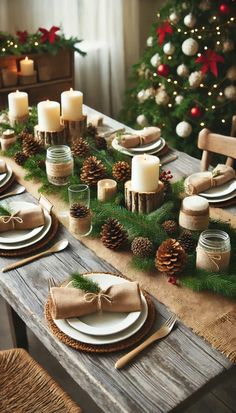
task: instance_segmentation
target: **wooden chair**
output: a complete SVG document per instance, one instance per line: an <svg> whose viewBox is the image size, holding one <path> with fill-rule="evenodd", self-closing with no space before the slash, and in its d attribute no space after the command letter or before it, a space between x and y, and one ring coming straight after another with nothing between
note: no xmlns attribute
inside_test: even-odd
<svg viewBox="0 0 236 413"><path fill-rule="evenodd" d="M13 413L81 413L81 410L41 366L23 349L10 349L12 350L0 351L0 412Z"/></svg>
<svg viewBox="0 0 236 413"><path fill-rule="evenodd" d="M236 158L236 115L234 115L232 121L231 136L226 136L210 132L207 128L200 131L198 138L198 148L202 149L203 151L201 162L201 171L208 170L210 163L212 159L213 153L215 153L227 156L226 164L233 167L234 161Z"/></svg>

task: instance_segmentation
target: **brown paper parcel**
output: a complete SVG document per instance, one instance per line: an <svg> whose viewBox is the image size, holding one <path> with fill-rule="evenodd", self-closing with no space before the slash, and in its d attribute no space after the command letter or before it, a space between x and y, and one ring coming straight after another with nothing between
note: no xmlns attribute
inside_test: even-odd
<svg viewBox="0 0 236 413"><path fill-rule="evenodd" d="M7 231L14 230L23 230L32 229L44 225L45 221L44 212L40 206L36 206L25 210L19 211L15 211L9 216L0 216L0 233Z"/></svg>
<svg viewBox="0 0 236 413"><path fill-rule="evenodd" d="M60 287L51 287L50 294L52 301L52 315L54 319L58 319L83 316L89 314L99 311L118 312L124 312L141 311L141 302L139 286L136 282L126 282L121 284L108 287L107 289L101 291L97 294L95 293L85 292L79 289L70 287L66 288Z"/></svg>
<svg viewBox="0 0 236 413"><path fill-rule="evenodd" d="M224 164L218 164L212 173L199 175L198 176L194 175L189 177L187 181L186 188L186 192L191 195L200 193L209 189L215 186L219 186L224 184L235 178L235 172L233 168Z"/></svg>

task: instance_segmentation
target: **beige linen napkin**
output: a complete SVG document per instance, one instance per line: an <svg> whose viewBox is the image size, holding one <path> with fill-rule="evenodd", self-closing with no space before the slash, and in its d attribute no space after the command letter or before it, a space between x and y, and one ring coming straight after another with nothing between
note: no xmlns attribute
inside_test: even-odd
<svg viewBox="0 0 236 413"><path fill-rule="evenodd" d="M7 231L14 230L21 230L32 229L44 225L45 219L43 210L40 206L36 206L25 210L13 212L11 216L0 216L0 233Z"/></svg>
<svg viewBox="0 0 236 413"><path fill-rule="evenodd" d="M160 139L161 131L159 128L155 127L146 127L138 133L136 134L122 134L119 140L120 145L126 148L130 148L134 147L148 144L156 140Z"/></svg>
<svg viewBox="0 0 236 413"><path fill-rule="evenodd" d="M190 195L197 194L207 190L213 187L222 185L235 178L235 170L231 167L224 164L218 164L215 169L211 173L207 174L197 175L194 174L187 179L186 187L185 188L186 192Z"/></svg>
<svg viewBox="0 0 236 413"><path fill-rule="evenodd" d="M117 285L110 286L106 289L101 291L97 294L91 293L87 293L79 289L70 287L66 288L62 287L52 287L50 291L50 296L52 300L52 316L54 319L58 319L83 316L89 314L99 311L99 310L111 312L126 312L141 311L141 300L139 286L136 282L127 282Z"/></svg>
<svg viewBox="0 0 236 413"><path fill-rule="evenodd" d="M0 174L6 173L7 171L7 166L5 161L1 160L0 161Z"/></svg>

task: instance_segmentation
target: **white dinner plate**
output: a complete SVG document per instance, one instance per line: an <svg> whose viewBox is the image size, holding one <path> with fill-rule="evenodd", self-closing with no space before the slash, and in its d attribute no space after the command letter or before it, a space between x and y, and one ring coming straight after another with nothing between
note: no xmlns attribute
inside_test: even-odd
<svg viewBox="0 0 236 413"><path fill-rule="evenodd" d="M112 144L113 148L126 155L131 156L137 155L137 152L133 151L133 149L130 149L124 148L120 145L118 143L116 137L114 140L113 138ZM165 138L160 138L158 141L159 146L157 148L150 150L143 150L138 153L141 154L145 154L143 153L150 154L158 154L164 147L166 143L164 139ZM140 148L141 150L141 147Z"/></svg>
<svg viewBox="0 0 236 413"><path fill-rule="evenodd" d="M41 226L36 228L27 230L22 230L8 231L0 234L0 243L5 243L10 244L24 241L32 238L40 232L43 228L43 226ZM9 202L9 206L13 211L17 211L30 209L33 207L38 207L35 204L27 202L20 201L18 202Z"/></svg>
<svg viewBox="0 0 236 413"><path fill-rule="evenodd" d="M199 194L199 195L204 196L208 198L216 198L229 195L229 194L233 193L236 189L236 180L234 179L220 186L211 188L208 190Z"/></svg>
<svg viewBox="0 0 236 413"><path fill-rule="evenodd" d="M139 317L136 322L129 327L115 334L104 336L95 336L86 334L79 331L72 327L68 323L66 319L59 319L53 321L61 331L70 337L74 339L88 344L101 345L105 344L109 344L121 341L131 336L137 332L141 328L145 321L147 317L148 313L148 307L145 297L142 301L142 308L141 313ZM100 278L99 283L102 283L101 278L108 277L108 274L91 274L90 277L98 282L98 279L93 277L97 276ZM122 282L125 282L122 278Z"/></svg>
<svg viewBox="0 0 236 413"><path fill-rule="evenodd" d="M228 200L233 199L235 196L236 198L236 191L234 191L234 192L228 195L226 195L221 197L215 198L209 198L205 197L208 201L210 203L217 203L224 202Z"/></svg>
<svg viewBox="0 0 236 413"><path fill-rule="evenodd" d="M25 248L34 244L44 238L50 229L52 222L52 220L50 214L45 210L44 209L45 219L45 224L39 233L32 238L31 239L20 242L14 243L15 244L10 244L0 243L0 249L11 250L15 250Z"/></svg>
<svg viewBox="0 0 236 413"><path fill-rule="evenodd" d="M161 138L159 138L152 142L148 144L135 147L131 148L124 148L121 144L120 146L118 138L115 138L115 143L114 143L117 149L126 149L129 151L140 153L140 152L142 153L146 151L154 150L154 149L158 150L161 145Z"/></svg>
<svg viewBox="0 0 236 413"><path fill-rule="evenodd" d="M13 171L12 170L10 166L8 164L7 166L7 173L5 175L4 179L1 180L0 185L0 189L11 179Z"/></svg>
<svg viewBox="0 0 236 413"><path fill-rule="evenodd" d="M5 173L1 173L0 176L0 185L1 183L5 178L7 176L7 172L3 172Z"/></svg>
<svg viewBox="0 0 236 413"><path fill-rule="evenodd" d="M115 334L129 327L136 322L140 315L142 311L135 311L137 312L123 313L99 312L87 315L86 316L67 319L67 321L71 326L77 330L86 334L95 335L106 336L111 334ZM105 289L112 285L120 284L128 281L121 278L112 275L108 275L104 278L102 278L93 274L93 280L99 283L99 286L103 289ZM142 306L145 299L142 293L141 294ZM68 286L71 284L69 282Z"/></svg>

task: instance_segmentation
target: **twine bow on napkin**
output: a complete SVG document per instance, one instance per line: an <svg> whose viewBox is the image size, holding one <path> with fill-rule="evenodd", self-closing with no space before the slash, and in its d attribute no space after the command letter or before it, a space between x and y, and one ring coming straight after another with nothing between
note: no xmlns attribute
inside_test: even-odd
<svg viewBox="0 0 236 413"><path fill-rule="evenodd" d="M60 287L53 287L50 289L51 307L51 314L54 319L63 319L73 317L78 317L101 311L116 312L126 312L141 311L141 300L139 286L136 282L124 282L124 283L113 285L97 293L85 292L79 288L67 287L66 288Z"/></svg>
<svg viewBox="0 0 236 413"><path fill-rule="evenodd" d="M15 226L16 222L20 224L24 223L23 222L23 219L16 215L20 212L19 211L15 211L17 212L14 212L10 215L0 216L0 220L5 224L9 224L10 223L12 224L12 228L15 229Z"/></svg>
<svg viewBox="0 0 236 413"><path fill-rule="evenodd" d="M210 173L194 174L189 176L186 181L185 186L185 190L187 194L191 195L200 193L209 189L213 187L220 186L226 183L235 178L235 170L231 167L224 164L218 164L214 170Z"/></svg>
<svg viewBox="0 0 236 413"><path fill-rule="evenodd" d="M149 144L160 139L161 134L161 130L157 127L147 127L142 130L136 132L138 133L134 134L127 134L129 133L119 135L118 140L120 145L126 148L131 148L144 145Z"/></svg>
<svg viewBox="0 0 236 413"><path fill-rule="evenodd" d="M13 214L10 210L8 215L2 211L0 218L0 233L13 230L23 230L32 229L44 225L45 221L44 210L39 206L35 205L26 209L18 210L17 212L13 212Z"/></svg>

